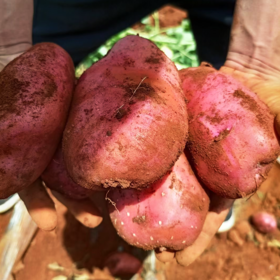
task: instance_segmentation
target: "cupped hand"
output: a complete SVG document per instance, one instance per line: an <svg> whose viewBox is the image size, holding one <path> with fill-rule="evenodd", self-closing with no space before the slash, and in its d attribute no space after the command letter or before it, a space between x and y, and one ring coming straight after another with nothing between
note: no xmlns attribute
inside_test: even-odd
<svg viewBox="0 0 280 280"><path fill-rule="evenodd" d="M175 256L178 263L184 266L188 266L190 264L194 261L203 253L210 243L212 239L217 232L221 225L224 221L229 211L233 204L234 200L230 199L223 198L218 196L211 192L210 197L210 206L209 211L206 217L202 230L200 234L194 243L190 246L181 251L176 252Z"/></svg>
<svg viewBox="0 0 280 280"><path fill-rule="evenodd" d="M57 225L57 215L56 211L55 204L52 199L47 190L43 184L42 180L39 178L32 184L27 188L19 192L19 197L23 200L30 215L39 228L46 231L51 231L55 229ZM102 221L102 217L99 210L89 198L81 200L76 200L68 198L54 191L51 191L52 195L65 206L74 216L80 222L87 227L93 228L99 225Z"/></svg>
<svg viewBox="0 0 280 280"><path fill-rule="evenodd" d="M247 58L245 63L237 63L229 59L220 70L222 72L231 75L257 94L263 102L265 102L273 114L275 114L275 125L276 133L280 136L280 69L271 68L268 64L261 67L256 62L250 63L246 63L249 61ZM196 260L204 251L207 247L225 219L233 203L233 200L225 199L213 194L211 196L211 204L202 231L196 241L190 246L178 252L171 252L165 251L156 253L157 258L163 262L171 261L175 257L178 263L184 266L187 266Z"/></svg>
<svg viewBox="0 0 280 280"><path fill-rule="evenodd" d="M57 225L57 215L55 205L45 186L43 184L42 180L39 178L27 188L23 190L18 193L20 197L24 203L31 217L40 229L47 231L51 231L55 229ZM68 208L69 211L73 214L75 218L87 227L93 228L99 225L102 221L102 217L100 212L94 204L89 198L81 200L74 200L66 197L54 191L50 191L54 197ZM0 56L0 71L11 61L20 55L21 53L13 55L4 55Z"/></svg>
<svg viewBox="0 0 280 280"><path fill-rule="evenodd" d="M187 266L197 259L204 251L207 248L215 234L216 234L221 225L224 221L234 201L235 200L227 199L218 196L211 192L210 197L210 206L209 211L206 217L202 230L200 234L194 243L190 246L180 251L174 252L165 251L161 252L156 252L156 258L162 262L167 262L171 261L175 257L178 263L184 266Z"/></svg>
<svg viewBox="0 0 280 280"><path fill-rule="evenodd" d="M231 61L227 61L223 67L219 70L222 72L230 75L241 82L250 89L257 94L262 101L267 104L272 113L275 114L275 126L277 134L280 136L280 69L272 69L268 66L263 65L263 69L255 67L250 67L246 64L241 64L237 65Z"/></svg>

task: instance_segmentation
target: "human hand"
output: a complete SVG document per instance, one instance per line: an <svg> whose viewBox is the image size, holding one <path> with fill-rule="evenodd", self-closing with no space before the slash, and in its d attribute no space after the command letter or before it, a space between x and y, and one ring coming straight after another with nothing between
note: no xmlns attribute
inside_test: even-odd
<svg viewBox="0 0 280 280"><path fill-rule="evenodd" d="M57 225L57 215L54 202L46 189L43 184L41 179L39 178L32 184L27 188L19 192L19 197L23 200L30 215L39 228L46 231L50 231L55 229ZM102 217L99 211L92 201L88 198L81 200L76 200L68 198L54 191L51 191L52 195L59 201L67 207L69 211L73 214L75 218L87 227L93 228L99 225L102 221Z"/></svg>
<svg viewBox="0 0 280 280"><path fill-rule="evenodd" d="M177 262L183 266L187 266L197 259L204 251L208 246L221 225L224 221L234 201L234 200L223 198L211 193L210 196L210 208L205 220L202 230L200 234L194 243L190 246L180 251L174 252L169 251L165 251L161 252L157 251L156 254L157 259L163 262L167 262L172 261L173 258L176 258Z"/></svg>
<svg viewBox="0 0 280 280"><path fill-rule="evenodd" d="M280 70L263 65L260 67L259 62L248 60L245 56L243 62L237 63L231 60L227 61L220 71L230 75L237 79L254 92L267 104L270 109L276 116L275 123L275 127L279 136L280 136ZM175 253L166 251L157 253L157 257L160 261L167 262L171 260L175 257L178 263L182 265L187 266L193 262L206 248L224 220L233 202L232 200L225 199L212 194L211 199L211 204L209 212L207 216L201 233L193 245ZM234 57L232 53L230 57Z"/></svg>
<svg viewBox="0 0 280 280"><path fill-rule="evenodd" d="M57 224L57 216L54 202L44 186L40 178L30 185L30 186L19 192L19 195L25 204L28 211L30 215L39 228L49 231L54 229ZM102 218L99 212L89 198L79 201L70 199L54 191L52 191L53 196L66 206L71 213L83 224L88 227L95 227L101 223ZM9 61L0 60L0 67Z"/></svg>
<svg viewBox="0 0 280 280"><path fill-rule="evenodd" d="M53 191L48 192L41 179L39 178L28 187L18 193L21 199L23 200L30 215L39 228L48 231L55 229L57 222L57 216L54 201L53 203L52 197L54 197L67 207L68 209L75 217L78 220L83 224L88 227L96 227L101 223L102 219L101 215L99 211L92 201L89 198L81 200L75 200L65 197L57 192ZM0 71L11 61L18 57L21 53L10 55L0 55Z"/></svg>
<svg viewBox="0 0 280 280"><path fill-rule="evenodd" d="M228 60L225 64L220 70L220 71L230 75L241 82L250 89L257 94L262 101L265 102L271 111L276 116L275 121L275 128L278 135L280 136L280 68L278 69L272 68L268 65L263 64L254 66L253 65L249 66L248 62L244 62L239 64L230 60Z"/></svg>

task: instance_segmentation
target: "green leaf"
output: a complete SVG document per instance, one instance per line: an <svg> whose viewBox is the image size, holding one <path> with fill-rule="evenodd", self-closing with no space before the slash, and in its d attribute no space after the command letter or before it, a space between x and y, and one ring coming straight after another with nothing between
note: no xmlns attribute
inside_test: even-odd
<svg viewBox="0 0 280 280"><path fill-rule="evenodd" d="M86 274L76 275L76 273L73 277L73 280L90 280L91 278Z"/></svg>
<svg viewBox="0 0 280 280"><path fill-rule="evenodd" d="M149 25L151 24L149 16L145 17L141 20L141 22L142 24Z"/></svg>
<svg viewBox="0 0 280 280"><path fill-rule="evenodd" d="M259 191L257 191L257 195L260 200L264 200L265 196L265 194L263 192Z"/></svg>
<svg viewBox="0 0 280 280"><path fill-rule="evenodd" d="M275 239L273 240L268 242L267 245L270 247L276 247L280 248L280 241L279 241Z"/></svg>
<svg viewBox="0 0 280 280"><path fill-rule="evenodd" d="M67 280L68 278L66 276L60 275L58 276L57 276L51 279L54 280Z"/></svg>
<svg viewBox="0 0 280 280"><path fill-rule="evenodd" d="M56 271L64 271L64 267L60 266L58 263L55 262L53 263L48 264L48 269Z"/></svg>
<svg viewBox="0 0 280 280"><path fill-rule="evenodd" d="M153 14L155 22L155 26L152 26L149 17L145 17L141 22L145 25L144 31L136 30L129 28L113 36L95 51L88 55L76 68L76 77L80 77L84 71L108 53L108 52L118 40L128 35L134 35L139 34L141 37L149 39L155 43L161 50L165 52L168 57L174 62L178 69L197 66L200 64L196 53L196 44L191 30L190 23L188 19L182 21L181 26L166 28L160 28L159 23L158 11Z"/></svg>

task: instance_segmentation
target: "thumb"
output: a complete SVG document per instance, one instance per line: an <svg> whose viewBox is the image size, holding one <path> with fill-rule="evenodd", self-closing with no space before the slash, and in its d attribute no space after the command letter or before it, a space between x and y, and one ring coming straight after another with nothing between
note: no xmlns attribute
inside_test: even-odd
<svg viewBox="0 0 280 280"><path fill-rule="evenodd" d="M181 251L176 252L176 259L179 264L186 267L187 266L194 262L204 251L208 246L219 228L225 219L230 209L226 209L221 212L222 213L209 212L207 216L204 224L203 229L199 236L194 243L190 246L186 248Z"/></svg>
<svg viewBox="0 0 280 280"><path fill-rule="evenodd" d="M188 266L198 258L204 251L208 246L221 225L225 219L234 201L235 200L222 198L218 196L211 192L211 202L210 209L206 217L201 233L192 245L186 248L181 251L176 252L175 256L178 263L183 266Z"/></svg>

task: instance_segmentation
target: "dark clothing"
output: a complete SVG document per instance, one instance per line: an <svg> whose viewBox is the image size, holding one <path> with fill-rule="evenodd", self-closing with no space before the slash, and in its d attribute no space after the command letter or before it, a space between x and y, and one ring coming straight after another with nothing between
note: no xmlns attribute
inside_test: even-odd
<svg viewBox="0 0 280 280"><path fill-rule="evenodd" d="M211 63L216 67L220 67L225 60L228 47L229 35L231 24L235 0L184 0L176 1L156 0L52 0L35 0L34 5L33 32L33 43L44 42L48 41L57 43L69 52L76 64L106 41L110 37L137 22L155 10L166 4L173 4L188 10L198 48L198 53L201 60L205 60Z"/></svg>

